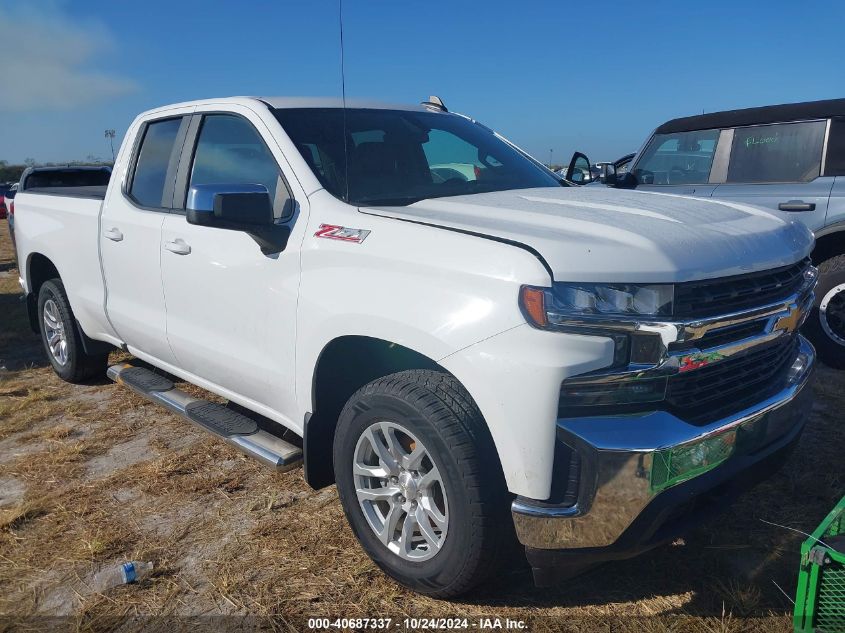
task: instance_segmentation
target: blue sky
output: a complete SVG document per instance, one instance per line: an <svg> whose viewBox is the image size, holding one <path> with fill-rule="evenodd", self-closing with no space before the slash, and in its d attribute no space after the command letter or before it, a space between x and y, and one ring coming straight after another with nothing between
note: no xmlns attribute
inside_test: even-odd
<svg viewBox="0 0 845 633"><path fill-rule="evenodd" d="M636 149L651 129L666 119L706 111L845 96L845 67L840 60L845 11L843 2L589 2L344 0L347 95L416 103L431 94L441 95L449 108L471 115L512 139L546 162L553 148L555 162L564 162L574 149L586 150L592 160L607 160ZM0 159L57 161L110 155L103 129L115 128L119 141L134 116L144 109L182 100L231 95L340 95L337 0L254 2L115 1L0 0Z"/></svg>

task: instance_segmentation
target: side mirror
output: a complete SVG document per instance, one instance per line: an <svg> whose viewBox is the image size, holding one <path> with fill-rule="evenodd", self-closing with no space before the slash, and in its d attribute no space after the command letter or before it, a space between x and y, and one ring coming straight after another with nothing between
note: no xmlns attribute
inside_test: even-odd
<svg viewBox="0 0 845 633"><path fill-rule="evenodd" d="M617 184L618 178L615 165L612 163L604 162L597 165L601 168L600 182L608 186L615 187Z"/></svg>
<svg viewBox="0 0 845 633"><path fill-rule="evenodd" d="M275 224L272 200L265 186L254 184L213 184L209 185L195 185L190 189L186 206L186 219L189 224L244 232L250 235L259 245L265 254L279 252L285 248L291 230L288 226Z"/></svg>
<svg viewBox="0 0 845 633"><path fill-rule="evenodd" d="M215 184L211 185L196 185L190 188L187 203L187 221L191 224L234 230L246 230L258 226L268 226L274 223L272 203L268 191L263 185L242 184L234 185Z"/></svg>
<svg viewBox="0 0 845 633"><path fill-rule="evenodd" d="M579 152L575 152L565 173L565 179L570 182L577 185L584 185L590 183L593 179L591 168L591 164L588 158L585 154Z"/></svg>

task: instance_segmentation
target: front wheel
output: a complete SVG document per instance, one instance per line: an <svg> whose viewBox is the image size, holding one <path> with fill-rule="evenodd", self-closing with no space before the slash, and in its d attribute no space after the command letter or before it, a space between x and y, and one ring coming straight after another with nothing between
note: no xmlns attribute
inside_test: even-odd
<svg viewBox="0 0 845 633"><path fill-rule="evenodd" d="M104 373L107 365L108 354L98 354L94 355L86 353L79 333L76 326L75 319L61 280L57 278L42 283L38 297L38 311L40 331L46 354L56 374L64 380L72 383L81 382L96 375Z"/></svg>
<svg viewBox="0 0 845 633"><path fill-rule="evenodd" d="M461 595L489 576L512 532L507 493L495 449L480 413L463 386L452 376L442 372L414 370L395 373L366 385L349 399L340 416L334 443L334 466L340 499L350 525L365 551L383 571L411 590L442 598Z"/></svg>
<svg viewBox="0 0 845 633"><path fill-rule="evenodd" d="M816 297L812 312L805 325L803 331L813 344L821 360L829 366L840 369L845 369L845 255L839 255L826 260L819 265L819 281L815 290Z"/></svg>

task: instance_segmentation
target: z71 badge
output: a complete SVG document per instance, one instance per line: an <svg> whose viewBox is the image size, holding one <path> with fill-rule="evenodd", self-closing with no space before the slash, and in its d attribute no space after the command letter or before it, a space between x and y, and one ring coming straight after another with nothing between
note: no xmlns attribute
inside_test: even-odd
<svg viewBox="0 0 845 633"><path fill-rule="evenodd" d="M314 235L315 237L324 238L357 243L362 243L370 233L370 230L350 228L336 225L321 224L318 231Z"/></svg>

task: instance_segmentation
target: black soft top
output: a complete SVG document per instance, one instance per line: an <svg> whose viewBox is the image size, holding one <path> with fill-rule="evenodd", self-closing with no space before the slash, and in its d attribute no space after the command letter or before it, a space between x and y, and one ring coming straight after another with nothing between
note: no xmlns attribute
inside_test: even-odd
<svg viewBox="0 0 845 633"><path fill-rule="evenodd" d="M655 133L670 133L708 129L712 129L816 119L824 119L837 116L845 116L845 99L824 100L732 110L679 118L668 121L656 129Z"/></svg>

